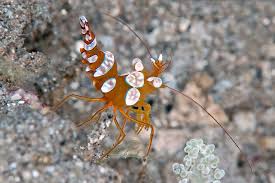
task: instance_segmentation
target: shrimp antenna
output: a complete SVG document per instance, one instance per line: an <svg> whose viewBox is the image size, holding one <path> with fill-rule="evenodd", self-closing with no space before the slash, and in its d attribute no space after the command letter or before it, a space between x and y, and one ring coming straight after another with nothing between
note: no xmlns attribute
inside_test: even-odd
<svg viewBox="0 0 275 183"><path fill-rule="evenodd" d="M193 102L209 115L223 130L227 135L230 139L235 145L239 150L241 154L245 154L243 152L239 146L233 138L221 124L211 113L207 111L205 107L204 107L198 102L191 97L182 92L180 92L180 91L166 85L163 86L166 87L173 91L174 92L178 94L180 94L186 98L192 101ZM248 163L252 173L254 173L254 171L252 167L252 163L250 162L246 156L244 156L245 159Z"/></svg>
<svg viewBox="0 0 275 183"><path fill-rule="evenodd" d="M147 50L147 51L151 58L153 58L152 54L151 53L148 45L135 31L124 21L120 18L113 16L105 12L100 11L102 12L101 13L106 15L114 19L127 27L136 37L140 40Z"/></svg>

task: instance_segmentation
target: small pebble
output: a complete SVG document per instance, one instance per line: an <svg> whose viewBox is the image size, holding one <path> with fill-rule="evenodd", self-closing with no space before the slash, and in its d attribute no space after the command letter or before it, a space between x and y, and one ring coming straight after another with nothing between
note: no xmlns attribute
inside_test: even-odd
<svg viewBox="0 0 275 183"><path fill-rule="evenodd" d="M260 139L260 143L262 147L263 148L269 150L273 150L274 152L275 148L275 137L273 136L265 136L267 137L263 137Z"/></svg>
<svg viewBox="0 0 275 183"><path fill-rule="evenodd" d="M26 102L22 100L17 102L19 103L17 104L24 104Z"/></svg>
<svg viewBox="0 0 275 183"><path fill-rule="evenodd" d="M183 18L181 18L179 25L179 29L181 32L185 32L188 28L189 27L191 22L190 21L190 20Z"/></svg>
<svg viewBox="0 0 275 183"><path fill-rule="evenodd" d="M265 17L264 19L263 17L262 23L266 26L267 26L271 23L270 19L269 19Z"/></svg>
<svg viewBox="0 0 275 183"><path fill-rule="evenodd" d="M237 125L239 130L243 131L244 132L254 132L256 128L256 119L255 115L251 112L247 112L239 111L241 112L237 112L233 117L234 121Z"/></svg>
<svg viewBox="0 0 275 183"><path fill-rule="evenodd" d="M52 173L55 171L55 167L53 166L48 166L46 169L47 172Z"/></svg>
<svg viewBox="0 0 275 183"><path fill-rule="evenodd" d="M12 95L11 98L12 101L18 100L22 99L22 96L17 93L16 93Z"/></svg>
<svg viewBox="0 0 275 183"><path fill-rule="evenodd" d="M61 12L62 15L67 15L68 14L66 10L64 9L62 9Z"/></svg>
<svg viewBox="0 0 275 183"><path fill-rule="evenodd" d="M14 180L16 181L14 182L20 182L20 177L16 176Z"/></svg>
<svg viewBox="0 0 275 183"><path fill-rule="evenodd" d="M11 170L16 169L17 165L16 162L14 162L9 165L11 166L9 166Z"/></svg>
<svg viewBox="0 0 275 183"><path fill-rule="evenodd" d="M39 176L39 172L37 170L33 170L32 172L32 176L35 178L37 178Z"/></svg>
<svg viewBox="0 0 275 183"><path fill-rule="evenodd" d="M79 87L79 82L72 82L70 85L70 86L73 90L77 90Z"/></svg>

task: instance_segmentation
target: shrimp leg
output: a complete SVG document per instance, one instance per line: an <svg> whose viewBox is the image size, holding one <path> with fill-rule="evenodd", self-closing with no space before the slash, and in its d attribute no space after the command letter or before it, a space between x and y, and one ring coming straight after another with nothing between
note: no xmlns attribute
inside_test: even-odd
<svg viewBox="0 0 275 183"><path fill-rule="evenodd" d="M149 156L148 155L151 149L153 137L154 135L154 129L153 125L152 125L149 123L148 123L141 121L137 120L133 118L127 114L121 109L119 110L122 115L129 120L134 122L138 124L139 125L145 126L145 127L149 126L151 128L150 139L148 145L147 151L145 156Z"/></svg>
<svg viewBox="0 0 275 183"><path fill-rule="evenodd" d="M74 94L70 94L66 96L51 109L54 111L55 111L69 99L71 98L75 98L81 100L89 102L103 102L106 100L103 98L94 98L83 96L78 95Z"/></svg>
<svg viewBox="0 0 275 183"><path fill-rule="evenodd" d="M109 106L110 105L105 105L97 111L90 117L85 120L84 120L80 122L76 123L76 125L79 129L79 127L83 127L83 125L86 126L90 123L88 122L91 122L97 115L101 115L101 113L105 111Z"/></svg>
<svg viewBox="0 0 275 183"><path fill-rule="evenodd" d="M115 144L113 144L113 147L103 154L100 159L101 160L111 153L118 145L122 142L126 135L123 129L126 123L126 119L125 119L123 124L123 128L121 127L116 118L116 110L114 107L114 114L113 121L114 121L117 128L119 129L120 133L116 140Z"/></svg>

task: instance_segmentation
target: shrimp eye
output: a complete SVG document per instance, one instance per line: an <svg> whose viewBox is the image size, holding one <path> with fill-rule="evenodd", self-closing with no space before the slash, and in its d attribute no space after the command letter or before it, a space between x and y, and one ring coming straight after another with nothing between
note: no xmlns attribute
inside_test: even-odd
<svg viewBox="0 0 275 183"><path fill-rule="evenodd" d="M162 83L162 79L158 77L150 77L146 80L152 83L155 88L157 88L161 87Z"/></svg>
<svg viewBox="0 0 275 183"><path fill-rule="evenodd" d="M133 109L138 109L138 107L136 106L132 106Z"/></svg>

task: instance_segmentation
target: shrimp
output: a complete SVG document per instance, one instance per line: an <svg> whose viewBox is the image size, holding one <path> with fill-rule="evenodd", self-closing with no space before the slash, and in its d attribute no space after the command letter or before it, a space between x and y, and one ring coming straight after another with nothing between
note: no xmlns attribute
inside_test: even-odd
<svg viewBox="0 0 275 183"><path fill-rule="evenodd" d="M133 71L129 73L121 75L118 74L117 63L112 53L108 51L103 51L98 47L96 37L89 24L87 19L83 16L80 17L80 22L81 32L84 42L84 48L79 49L83 59L81 61L86 67L86 72L96 90L102 93L102 98L93 98L71 94L67 96L56 105L55 109L59 107L70 98L75 98L89 102L101 102L105 104L92 115L88 119L78 123L77 127L86 126L103 112L112 106L113 110L113 121L119 131L119 133L112 147L103 154L100 159L102 159L109 155L124 139L126 135L124 129L127 122L133 122L137 124L136 133L139 134L144 129L150 129L150 136L145 155L146 158L150 152L154 134L154 127L150 121L151 108L150 104L146 102L146 97L161 88L167 88L174 92L183 96L192 101L210 116L225 132L230 139L240 151L242 153L241 149L237 143L221 124L216 120L214 116L207 111L202 105L187 95L163 83L162 79L160 77L169 66L171 62L164 62L162 54L161 53L157 59L153 58L147 45L127 24L120 19L104 13L125 25L137 36L145 46L150 56L151 69L145 68L142 62L139 58L133 58L132 63ZM118 123L117 116L119 112L123 118L122 124ZM252 167L248 159L246 159L252 171ZM134 118L129 113L134 114Z"/></svg>

